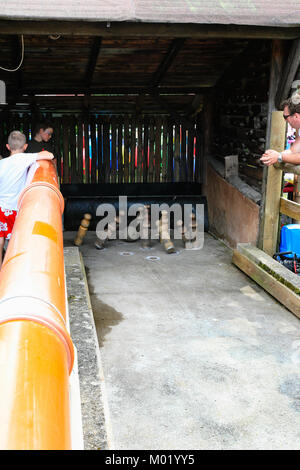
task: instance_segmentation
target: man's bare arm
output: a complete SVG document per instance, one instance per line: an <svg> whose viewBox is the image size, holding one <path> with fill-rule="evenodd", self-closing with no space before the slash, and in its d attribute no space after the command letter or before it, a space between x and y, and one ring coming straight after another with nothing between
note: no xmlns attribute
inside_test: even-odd
<svg viewBox="0 0 300 470"><path fill-rule="evenodd" d="M300 137L297 137L296 139L289 149L282 152L281 153L283 159L283 163L289 163L295 165L300 165ZM260 159L261 162L268 166L272 165L278 162L278 158L280 153L272 149L267 149L263 155Z"/></svg>

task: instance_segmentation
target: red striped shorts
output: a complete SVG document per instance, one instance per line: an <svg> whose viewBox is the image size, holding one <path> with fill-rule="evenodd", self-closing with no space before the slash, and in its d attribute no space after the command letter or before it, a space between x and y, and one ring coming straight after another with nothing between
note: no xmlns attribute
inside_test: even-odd
<svg viewBox="0 0 300 470"><path fill-rule="evenodd" d="M17 212L13 210L7 210L1 207L0 208L0 238L10 239L12 231L14 225Z"/></svg>

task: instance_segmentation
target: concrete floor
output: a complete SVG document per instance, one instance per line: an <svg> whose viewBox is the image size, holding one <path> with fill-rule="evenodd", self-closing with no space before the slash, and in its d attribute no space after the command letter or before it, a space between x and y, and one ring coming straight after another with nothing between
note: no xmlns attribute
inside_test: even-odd
<svg viewBox="0 0 300 470"><path fill-rule="evenodd" d="M93 247L97 235L89 231L80 249L86 269L94 317L99 341L109 415L106 424L111 448L120 450L147 449L155 450L200 449L300 449L300 324L298 319L235 267L231 262L231 251L221 242L205 233L204 249L197 251L186 251L178 241L176 254L167 254L158 242L150 249L142 249L140 242L109 241L102 252ZM66 247L74 238L74 232L64 232Z"/></svg>

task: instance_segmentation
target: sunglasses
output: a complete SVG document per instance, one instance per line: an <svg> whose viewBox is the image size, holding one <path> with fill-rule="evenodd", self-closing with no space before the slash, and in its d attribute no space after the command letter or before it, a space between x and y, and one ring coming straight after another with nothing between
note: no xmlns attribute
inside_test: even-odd
<svg viewBox="0 0 300 470"><path fill-rule="evenodd" d="M283 114L283 117L286 121L288 118L289 117L295 114L296 113L292 113L287 115Z"/></svg>

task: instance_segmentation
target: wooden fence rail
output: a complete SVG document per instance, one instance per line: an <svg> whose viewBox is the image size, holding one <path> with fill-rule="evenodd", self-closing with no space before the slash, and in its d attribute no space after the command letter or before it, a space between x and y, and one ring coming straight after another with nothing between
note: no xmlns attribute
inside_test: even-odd
<svg viewBox="0 0 300 470"><path fill-rule="evenodd" d="M61 183L103 183L202 182L202 148L200 124L197 120L187 129L181 122L175 122L170 117L156 116L150 116L138 118L131 116L91 116L87 118L83 116L62 116L50 118L54 128L53 143ZM32 125L31 115L20 116L15 114L5 121L0 122L0 153L5 147L9 132L15 129L22 130L28 139L31 139Z"/></svg>

